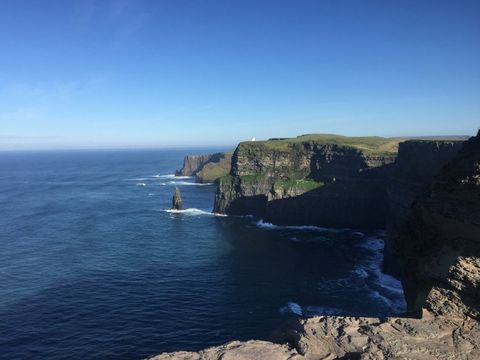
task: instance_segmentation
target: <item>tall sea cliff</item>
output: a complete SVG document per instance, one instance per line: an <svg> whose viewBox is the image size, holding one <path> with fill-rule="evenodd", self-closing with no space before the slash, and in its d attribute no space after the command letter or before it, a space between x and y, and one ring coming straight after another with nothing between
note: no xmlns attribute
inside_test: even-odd
<svg viewBox="0 0 480 360"><path fill-rule="evenodd" d="M331 135L307 135L293 139L271 140L263 142L246 142L239 144L233 155L230 173L220 179L215 197L214 212L241 215L250 214L261 217L268 222L285 225L313 225L346 228L386 228L384 271L399 276L396 239L400 225L406 218L416 197L424 193L435 175L453 158L463 145L463 139L413 139L369 137L360 138Z"/></svg>
<svg viewBox="0 0 480 360"><path fill-rule="evenodd" d="M225 152L223 153L217 153L201 155L187 155L184 159L182 168L175 173L176 176L189 176L195 177L196 181L200 183L208 183L216 181L220 177L224 176L230 172L231 164L232 152Z"/></svg>
<svg viewBox="0 0 480 360"><path fill-rule="evenodd" d="M480 317L480 132L464 145L452 142L410 142L402 146L396 163L389 162L378 167L395 167L388 171L386 197L394 190L393 183L388 181L390 176L399 176L403 170L415 181L400 178L401 190L412 195L403 199L397 224L391 228L395 233L395 251L410 313L403 317L381 318L323 316L300 320L296 320L277 333L277 343L262 341L235 342L198 352L181 352L158 355L155 360L172 359L366 359L462 359L472 360L480 358ZM247 184L236 184L234 179L222 186L232 186L235 192ZM230 175L240 177L242 170L237 167ZM304 161L299 157L300 168L307 168ZM409 212L405 204L410 201L414 203ZM268 195L259 191L254 196L264 195L268 201ZM262 167L260 160L252 167ZM411 169L418 169L417 178ZM234 158L239 158L238 147ZM276 168L271 166L270 173Z"/></svg>
<svg viewBox="0 0 480 360"><path fill-rule="evenodd" d="M351 138L332 135L311 135L290 139L240 143L233 154L230 173L220 179L215 198L214 212L239 215L253 214L275 224L292 225L313 225L358 228L384 228L388 224L393 227L397 218L403 218L405 208L409 208L415 196L419 194L441 167L452 158L462 145L463 141L441 140L421 140L389 139L377 137Z"/></svg>

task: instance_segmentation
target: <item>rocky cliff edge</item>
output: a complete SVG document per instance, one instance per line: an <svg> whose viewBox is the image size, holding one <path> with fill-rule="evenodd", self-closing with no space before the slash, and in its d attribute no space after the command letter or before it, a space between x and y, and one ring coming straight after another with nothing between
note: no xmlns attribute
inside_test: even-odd
<svg viewBox="0 0 480 360"><path fill-rule="evenodd" d="M185 352L167 353L156 356L154 360L175 359L229 360L250 359L419 359L425 360L442 359L462 359L469 360L480 359L480 336L479 315L480 293L480 133L472 138L433 182L428 192L415 201L412 213L401 227L399 253L401 271L409 308L412 314L421 318L366 318L321 316L297 321L277 333L278 343L262 341L234 342L198 352Z"/></svg>

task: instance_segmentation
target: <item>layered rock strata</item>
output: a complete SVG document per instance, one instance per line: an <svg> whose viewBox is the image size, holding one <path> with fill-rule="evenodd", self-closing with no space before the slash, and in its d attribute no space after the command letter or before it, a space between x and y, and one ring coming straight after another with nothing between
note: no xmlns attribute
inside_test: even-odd
<svg viewBox="0 0 480 360"><path fill-rule="evenodd" d="M239 144L232 157L232 167L229 175L220 179L215 197L214 212L238 215L255 215L275 224L296 225L312 225L359 228L384 228L388 222L393 229L403 218L414 199L448 160L457 152L463 141L438 140L401 142L403 139L364 138L322 137L318 141L313 137L304 139L258 142L247 142ZM400 142L400 150L397 160L397 147Z"/></svg>

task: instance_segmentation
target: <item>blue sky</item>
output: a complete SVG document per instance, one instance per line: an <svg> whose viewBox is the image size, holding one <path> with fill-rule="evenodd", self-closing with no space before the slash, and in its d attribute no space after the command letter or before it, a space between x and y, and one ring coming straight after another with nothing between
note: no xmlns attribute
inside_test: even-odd
<svg viewBox="0 0 480 360"><path fill-rule="evenodd" d="M293 136L306 133L338 133L346 135L424 135L473 134L480 125L480 1L372 1L348 0L286 1L208 0L134 1L115 0L39 1L0 1L0 148L89 147L231 145L254 136L258 138Z"/></svg>

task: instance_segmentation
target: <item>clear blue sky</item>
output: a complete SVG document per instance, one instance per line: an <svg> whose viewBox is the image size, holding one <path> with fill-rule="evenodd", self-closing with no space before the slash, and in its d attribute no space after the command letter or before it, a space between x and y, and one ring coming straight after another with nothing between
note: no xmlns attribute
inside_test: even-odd
<svg viewBox="0 0 480 360"><path fill-rule="evenodd" d="M33 147L231 145L254 136L258 138L293 136L305 133L338 133L346 135L418 135L473 134L480 125L480 1L372 1L348 0L285 1L207 0L133 1L113 0L43 1L0 0L0 148Z"/></svg>

